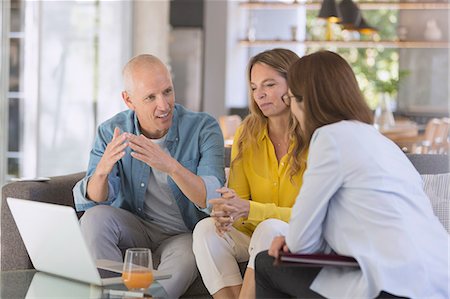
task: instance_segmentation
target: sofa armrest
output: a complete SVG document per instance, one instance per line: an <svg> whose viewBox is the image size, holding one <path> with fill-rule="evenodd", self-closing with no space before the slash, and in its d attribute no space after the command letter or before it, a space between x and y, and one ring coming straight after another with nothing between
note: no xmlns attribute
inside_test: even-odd
<svg viewBox="0 0 450 299"><path fill-rule="evenodd" d="M2 188L1 215L1 271L7 270L28 269L33 268L9 208L6 201L6 197L11 197L36 201L65 205L74 207L72 189L76 183L84 177L85 173L81 172L62 176L51 177L50 181L42 182L15 182L7 184Z"/></svg>

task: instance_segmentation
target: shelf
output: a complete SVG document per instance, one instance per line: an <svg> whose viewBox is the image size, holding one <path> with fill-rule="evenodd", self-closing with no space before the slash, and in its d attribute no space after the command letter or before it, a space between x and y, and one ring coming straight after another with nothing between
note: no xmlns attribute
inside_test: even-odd
<svg viewBox="0 0 450 299"><path fill-rule="evenodd" d="M240 40L239 44L246 47L269 46L267 45L275 46L298 45L303 45L307 47L328 47L351 48L374 48L376 47L393 48L450 48L450 43L447 41L376 41L304 41L282 40L257 40L253 41L245 40Z"/></svg>
<svg viewBox="0 0 450 299"><path fill-rule="evenodd" d="M431 10L450 9L450 2L397 2L387 1L365 2L359 2L355 1L359 8L363 10L397 9L406 10ZM309 10L319 10L322 2L314 1L309 1L303 2L297 1L290 3L273 1L265 2L254 1L252 2L239 2L240 7L247 9L290 9L295 8L304 7Z"/></svg>

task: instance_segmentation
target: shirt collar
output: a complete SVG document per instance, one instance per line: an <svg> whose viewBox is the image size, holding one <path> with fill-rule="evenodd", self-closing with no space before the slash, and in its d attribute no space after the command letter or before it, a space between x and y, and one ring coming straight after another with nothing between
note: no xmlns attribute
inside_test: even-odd
<svg viewBox="0 0 450 299"><path fill-rule="evenodd" d="M177 140L178 138L178 121L179 123L178 114L178 104L175 104L173 109L172 124L167 134L166 135L167 137L166 141L169 142L173 142Z"/></svg>
<svg viewBox="0 0 450 299"><path fill-rule="evenodd" d="M141 132L139 123L136 112L134 111L133 110L134 118L134 131L136 136L138 136L142 134Z"/></svg>
<svg viewBox="0 0 450 299"><path fill-rule="evenodd" d="M258 140L261 141L262 141L266 138L269 138L268 133L268 127L266 123L262 131L260 132Z"/></svg>

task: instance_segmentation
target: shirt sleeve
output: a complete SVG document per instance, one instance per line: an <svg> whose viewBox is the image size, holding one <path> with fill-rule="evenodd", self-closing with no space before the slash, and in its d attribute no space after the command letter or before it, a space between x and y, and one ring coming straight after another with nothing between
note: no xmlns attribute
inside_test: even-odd
<svg viewBox="0 0 450 299"><path fill-rule="evenodd" d="M320 252L324 250L327 245L323 235L323 226L330 200L333 196L343 184L343 173L342 175L340 152L335 140L331 134L325 131L318 129L313 135L310 146L307 164L308 166L304 174L302 187L293 208L289 226L289 231L286 237L286 242L289 248L292 252L309 253Z"/></svg>
<svg viewBox="0 0 450 299"><path fill-rule="evenodd" d="M210 214L212 206L209 202L210 199L219 198L220 194L215 191L217 189L224 185L225 181L224 164L224 139L217 121L211 117L203 128L201 134L200 146L201 158L200 158L197 170L197 175L201 177L204 183L206 190L206 208L200 210L208 214Z"/></svg>
<svg viewBox="0 0 450 299"><path fill-rule="evenodd" d="M291 214L292 208L288 207L280 207L273 203L261 203L253 201L250 201L250 209L247 221L255 225L255 226L266 219L273 218L279 219L285 222L289 222Z"/></svg>
<svg viewBox="0 0 450 299"><path fill-rule="evenodd" d="M103 154L108 143L112 138L112 134L105 133L101 126L100 126L97 133L93 148L90 153L90 158L87 171L86 176L75 185L73 189L73 192L75 207L77 211L84 211L91 207L99 204L108 205L112 205L117 197L120 187L120 179L118 175L118 171L117 162L108 178L108 199L104 202L98 203L87 198L87 184L90 178L93 174Z"/></svg>

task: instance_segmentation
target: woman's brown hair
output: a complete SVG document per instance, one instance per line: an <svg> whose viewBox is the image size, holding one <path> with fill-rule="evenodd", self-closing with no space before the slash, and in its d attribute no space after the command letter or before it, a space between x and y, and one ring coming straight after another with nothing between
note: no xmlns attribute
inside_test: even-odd
<svg viewBox="0 0 450 299"><path fill-rule="evenodd" d="M340 56L334 52L326 51L319 51L301 58L290 67L288 74L288 85L292 94L296 96L297 100L303 103L303 117L301 131L303 143L301 145L301 153L305 152L309 146L312 135L317 128L344 120L354 120L369 124L373 124L373 116L360 90L354 74L349 64ZM292 102L292 105L298 105L298 103Z"/></svg>
<svg viewBox="0 0 450 299"><path fill-rule="evenodd" d="M241 134L237 141L238 150L238 154L233 162L242 158L242 153L247 147L258 146L258 137L264 129L267 124L267 118L262 112L254 100L251 85L251 72L254 65L258 63L264 64L274 69L283 77L287 80L287 73L289 68L300 56L288 49L277 48L262 52L251 58L248 64L247 71L247 82L249 94L249 107L250 113L243 121ZM292 115L289 124L289 139L294 143L294 147L289 157L291 168L290 174L291 178L299 172L304 163L301 159L300 154L300 145L301 143L299 127L297 122Z"/></svg>

